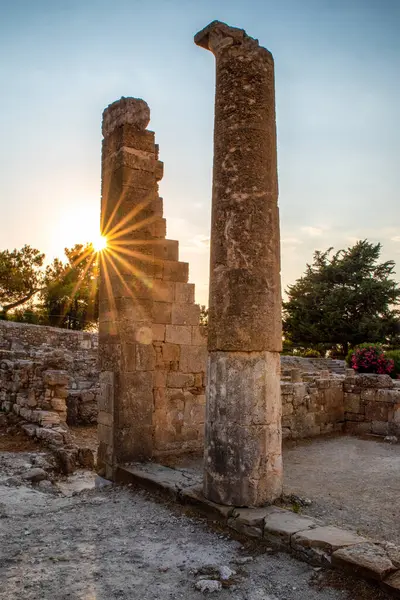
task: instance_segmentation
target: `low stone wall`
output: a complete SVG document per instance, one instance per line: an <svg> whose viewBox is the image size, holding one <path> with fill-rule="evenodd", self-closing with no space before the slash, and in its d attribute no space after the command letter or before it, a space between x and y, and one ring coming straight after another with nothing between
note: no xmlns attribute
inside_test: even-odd
<svg viewBox="0 0 400 600"><path fill-rule="evenodd" d="M11 350L16 351L35 352L40 348L47 346L49 349L62 348L73 352L83 350L87 352L97 352L98 342L98 337L97 333L74 331L52 327L48 327L0 320L0 349Z"/></svg>
<svg viewBox="0 0 400 600"><path fill-rule="evenodd" d="M67 414L66 420L69 425L89 424L97 422L99 387L99 374L97 362L98 334L94 333L84 332L5 321L0 321L0 350L12 352L21 359L29 360L31 359L47 361L46 357L55 349L62 351L63 365L69 376L66 400Z"/></svg>
<svg viewBox="0 0 400 600"><path fill-rule="evenodd" d="M66 400L68 393L69 376L65 369L65 362L59 352L55 351L28 359L19 357L16 352L0 350L0 407L3 412L15 414L25 421L24 430L29 434L50 443L61 445L68 440L68 429L66 425Z"/></svg>
<svg viewBox="0 0 400 600"><path fill-rule="evenodd" d="M400 436L400 381L391 379L388 375L354 374L350 369L343 385L344 391L344 405L346 426L345 431L349 433L362 434L370 433L380 435L389 435Z"/></svg>
<svg viewBox="0 0 400 600"><path fill-rule="evenodd" d="M42 434L60 440L54 428L62 424L88 424L97 422L100 389L97 356L98 335L94 333L78 332L39 326L0 321L0 407L4 410L12 411L40 430L53 420L53 434ZM284 438L293 440L341 431L357 434L369 433L400 436L400 382L383 375L357 375L348 369L346 378L329 373L327 360L282 356L282 429ZM155 454L183 452L200 450L203 444L205 413L205 375L206 351L204 335L199 326L190 326L191 340L196 339L196 345L186 344L181 331L167 331L168 324L158 324L149 356L154 373L153 385ZM67 379L62 392L60 386L52 383L51 375L43 373L61 369Z"/></svg>
<svg viewBox="0 0 400 600"><path fill-rule="evenodd" d="M317 436L324 434L343 431L344 425L343 378L315 378L313 381L294 383L281 381L282 405L282 439L298 439Z"/></svg>

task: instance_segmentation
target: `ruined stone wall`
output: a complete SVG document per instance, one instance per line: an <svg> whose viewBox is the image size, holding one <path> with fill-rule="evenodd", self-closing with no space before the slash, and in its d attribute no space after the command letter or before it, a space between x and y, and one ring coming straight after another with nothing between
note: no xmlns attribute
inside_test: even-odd
<svg viewBox="0 0 400 600"><path fill-rule="evenodd" d="M389 435L400 436L400 381L391 379L388 375L355 374L349 370L343 385L344 389L344 405L346 426L345 431L349 433L360 434L370 433L380 435Z"/></svg>
<svg viewBox="0 0 400 600"><path fill-rule="evenodd" d="M343 431L344 423L343 379L337 378L315 377L309 381L296 383L281 381L282 410L282 433L283 439L289 439L293 440L321 435L330 433Z"/></svg>
<svg viewBox="0 0 400 600"><path fill-rule="evenodd" d="M98 345L98 335L94 333L67 330L58 328L27 324L0 320L0 349L34 352L39 348L46 346L50 348L63 348L72 352L85 351L87 357L91 350L95 356Z"/></svg>
<svg viewBox="0 0 400 600"><path fill-rule="evenodd" d="M0 321L0 349L5 357L7 352L14 353L13 358L18 357L25 360L46 361L46 356L55 349L61 350L64 361L64 368L68 374L68 394L66 400L68 424L88 424L97 422L97 408L99 392L99 371L97 363L98 333L74 331L57 328L5 321Z"/></svg>
<svg viewBox="0 0 400 600"><path fill-rule="evenodd" d="M19 416L24 423L23 428L28 435L58 445L63 444L68 436L68 429L66 425L66 417L67 413L66 400L68 393L69 376L65 368L65 362L61 353L57 352L42 353L28 359L25 357L21 358L21 352L16 352L0 350L0 408L2 412Z"/></svg>

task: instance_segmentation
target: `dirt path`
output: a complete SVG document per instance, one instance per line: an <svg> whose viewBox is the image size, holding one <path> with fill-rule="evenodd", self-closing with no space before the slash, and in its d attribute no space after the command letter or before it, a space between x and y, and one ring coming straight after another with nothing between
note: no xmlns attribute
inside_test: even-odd
<svg viewBox="0 0 400 600"><path fill-rule="evenodd" d="M211 575L216 568L226 567L238 573L229 580L230 585L210 597L222 600L369 600L382 600L388 598L375 588L314 569L283 554L263 553L253 546L243 547L240 542L228 538L224 532L212 531L206 522L181 513L178 507L159 503L144 493L125 488L104 487L69 497L41 492L30 486L9 487L4 483L10 474L10 465L22 470L31 456L21 455L12 457L8 454L2 461L7 473L0 474L0 600L178 600L199 600L205 596L194 588L197 581Z"/></svg>
<svg viewBox="0 0 400 600"><path fill-rule="evenodd" d="M284 477L286 493L291 492L312 499L312 504L301 512L320 518L326 523L331 523L350 528L370 537L393 542L400 546L399 502L400 494L400 444L391 445L382 441L345 436L321 439L296 444L291 448L286 448L284 455Z"/></svg>

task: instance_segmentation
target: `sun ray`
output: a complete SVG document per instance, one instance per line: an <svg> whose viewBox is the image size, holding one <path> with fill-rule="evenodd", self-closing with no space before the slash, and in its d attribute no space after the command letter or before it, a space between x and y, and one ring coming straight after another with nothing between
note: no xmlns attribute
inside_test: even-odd
<svg viewBox="0 0 400 600"><path fill-rule="evenodd" d="M100 256L101 263L101 267L104 274L104 279L106 287L107 293L107 298L111 307L111 325L115 330L116 333L119 333L119 323L116 318L117 310L113 293L109 274L106 262L106 258L102 253Z"/></svg>
<svg viewBox="0 0 400 600"><path fill-rule="evenodd" d="M133 265L122 257L116 252L114 252L110 249L107 254L112 254L116 260L120 262L128 271L138 279L140 279L146 287L150 287L152 283L152 278L150 278L142 271Z"/></svg>
<svg viewBox="0 0 400 600"><path fill-rule="evenodd" d="M92 253L92 255L79 278L71 293L71 299L67 304L62 314L62 319L65 317L68 311L72 305L73 299L76 294L80 288L86 275L92 264L94 259L95 259L95 254Z"/></svg>

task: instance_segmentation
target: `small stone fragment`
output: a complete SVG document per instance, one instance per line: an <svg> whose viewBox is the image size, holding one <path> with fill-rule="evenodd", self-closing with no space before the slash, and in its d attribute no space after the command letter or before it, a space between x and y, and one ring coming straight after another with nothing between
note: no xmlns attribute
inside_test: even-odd
<svg viewBox="0 0 400 600"><path fill-rule="evenodd" d="M48 475L44 469L40 468L33 468L28 471L21 476L25 480L30 481L33 483L37 483L48 478Z"/></svg>
<svg viewBox="0 0 400 600"><path fill-rule="evenodd" d="M204 593L211 593L221 591L223 585L219 582L220 581L203 579L198 581L195 584L195 588L201 592Z"/></svg>
<svg viewBox="0 0 400 600"><path fill-rule="evenodd" d="M351 571L359 574L365 577L377 580L381 580L391 573L395 568L393 564L382 547L372 543L368 542L346 548L342 548L333 553L332 558L332 563L338 566L351 569Z"/></svg>
<svg viewBox="0 0 400 600"><path fill-rule="evenodd" d="M384 437L384 442L392 444L394 444L398 443L398 438L395 436L389 436L391 435Z"/></svg>
<svg viewBox="0 0 400 600"><path fill-rule="evenodd" d="M221 580L225 581L228 580L235 575L236 575L236 572L225 565L223 565L219 567L219 571Z"/></svg>

